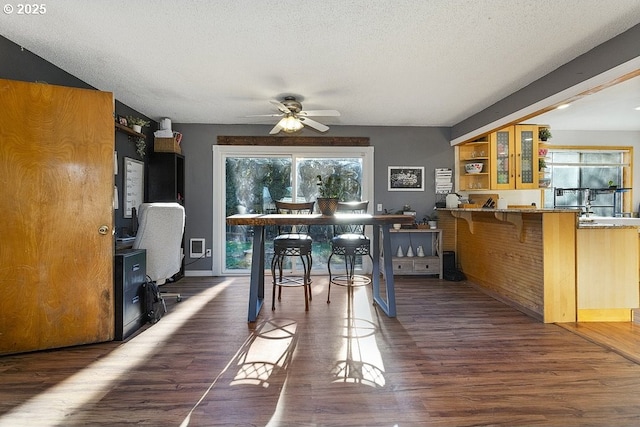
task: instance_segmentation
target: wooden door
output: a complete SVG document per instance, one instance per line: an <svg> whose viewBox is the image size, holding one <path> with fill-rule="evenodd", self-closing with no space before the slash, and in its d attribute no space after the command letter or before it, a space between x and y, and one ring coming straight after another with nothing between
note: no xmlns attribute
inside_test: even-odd
<svg viewBox="0 0 640 427"><path fill-rule="evenodd" d="M3 208L0 220L0 354L13 353L112 340L114 332L113 261L113 228L114 142L113 97L111 93L0 79L0 200Z"/></svg>

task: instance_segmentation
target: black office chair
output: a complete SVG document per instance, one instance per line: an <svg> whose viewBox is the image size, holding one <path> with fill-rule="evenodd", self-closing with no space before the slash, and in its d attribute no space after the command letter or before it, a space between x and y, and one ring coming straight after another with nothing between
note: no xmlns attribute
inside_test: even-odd
<svg viewBox="0 0 640 427"><path fill-rule="evenodd" d="M308 301L312 299L311 290L311 279L310 279L312 264L312 239L309 233L309 225L296 225L288 226L278 226L278 236L273 240L274 253L271 266L273 281L272 304L272 310L275 310L275 299L276 287L278 287L278 300L280 301L282 287L288 287L303 286L305 291L305 310L308 311L309 307ZM276 201L275 204L277 213L282 214L312 214L315 202L296 203ZM283 263L287 257L300 257L303 267L303 277L287 277L283 278ZM276 280L276 268L280 274Z"/></svg>
<svg viewBox="0 0 640 427"><path fill-rule="evenodd" d="M356 275L354 272L358 256L363 256L368 255L372 260L370 252L370 240L365 234L365 226L356 224L333 225L334 235L331 241L331 247L332 251L328 259L329 285L327 303L330 303L330 292L332 284L349 287L349 292L353 291L353 287L367 285L371 283L371 278L363 275ZM346 213L367 213L368 201L361 202L339 202L337 212ZM331 260L334 255L340 255L344 257L345 265L345 273L340 275L333 276L331 269Z"/></svg>

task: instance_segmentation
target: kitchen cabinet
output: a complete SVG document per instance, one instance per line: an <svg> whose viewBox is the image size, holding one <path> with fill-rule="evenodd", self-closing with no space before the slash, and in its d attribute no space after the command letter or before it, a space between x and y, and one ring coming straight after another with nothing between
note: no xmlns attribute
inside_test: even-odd
<svg viewBox="0 0 640 427"><path fill-rule="evenodd" d="M490 187L490 150L488 136L476 141L464 144L458 147L457 153L458 175L458 187L460 191L477 190L488 190ZM467 173L465 169L465 165L470 163L480 163L483 165L482 170L478 173Z"/></svg>
<svg viewBox="0 0 640 427"><path fill-rule="evenodd" d="M392 256L393 275L437 275L442 279L443 269L442 252L442 230L438 229L390 229L391 248L394 252ZM384 264L383 259L386 254L382 253L380 264L384 275ZM402 256L398 256L398 248L401 248ZM412 252L413 256L406 256Z"/></svg>
<svg viewBox="0 0 640 427"><path fill-rule="evenodd" d="M633 311L639 307L640 294L638 284L640 279L639 272L640 265L639 260L638 229L632 226L620 227L602 225L577 229L576 244L576 305L578 322L614 322L618 321L627 322L633 321Z"/></svg>
<svg viewBox="0 0 640 427"><path fill-rule="evenodd" d="M539 187L538 159L538 125L515 125L495 132L489 135L490 147L490 188L494 190L523 189L535 189Z"/></svg>

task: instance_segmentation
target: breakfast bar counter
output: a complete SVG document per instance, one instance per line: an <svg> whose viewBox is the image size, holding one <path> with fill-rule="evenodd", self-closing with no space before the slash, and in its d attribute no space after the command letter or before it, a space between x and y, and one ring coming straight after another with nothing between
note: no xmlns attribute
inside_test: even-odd
<svg viewBox="0 0 640 427"><path fill-rule="evenodd" d="M469 281L490 295L544 322L574 322L576 318L576 257L575 252L577 211L573 210L515 209L474 209L440 209L439 227L443 229L444 251L451 250L456 252L457 263Z"/></svg>
<svg viewBox="0 0 640 427"><path fill-rule="evenodd" d="M586 225L579 220L577 210L543 209L441 209L439 225L443 230L444 250L455 251L458 265L471 283L488 294L544 322L609 321L629 321L634 308L639 307L638 283L639 271L638 228L619 224L598 224Z"/></svg>

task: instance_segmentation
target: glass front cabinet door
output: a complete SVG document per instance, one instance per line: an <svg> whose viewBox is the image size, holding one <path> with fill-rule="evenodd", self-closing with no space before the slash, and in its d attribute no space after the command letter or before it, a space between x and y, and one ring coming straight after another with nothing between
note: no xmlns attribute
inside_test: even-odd
<svg viewBox="0 0 640 427"><path fill-rule="evenodd" d="M495 132L490 135L491 171L491 188L499 190L514 189L534 189L538 187L537 159L538 138L536 125L516 125Z"/></svg>

